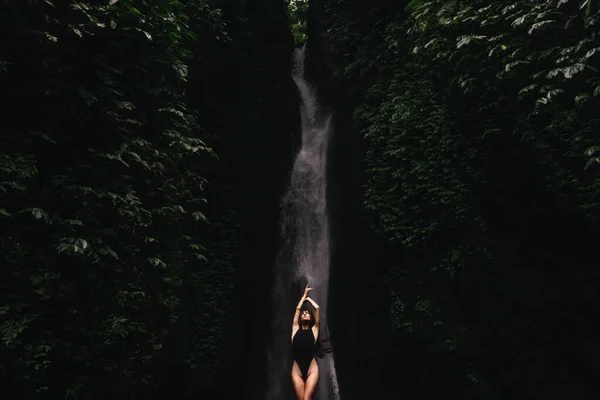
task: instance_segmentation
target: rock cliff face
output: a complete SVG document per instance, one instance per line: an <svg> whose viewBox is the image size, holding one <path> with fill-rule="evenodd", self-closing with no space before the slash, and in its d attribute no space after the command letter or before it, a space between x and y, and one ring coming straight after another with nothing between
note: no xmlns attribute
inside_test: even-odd
<svg viewBox="0 0 600 400"><path fill-rule="evenodd" d="M364 367L365 363L376 363L370 343L373 331L386 332L385 306L380 296L383 292L378 266L369 258L374 246L365 218L362 187L364 183L364 143L358 126L354 118L354 110L358 103L355 99L352 86L348 85L341 73L345 67L327 52L327 44L323 40L322 32L326 29L323 4L317 1L310 2L308 25L309 38L307 46L307 75L318 89L320 101L333 112L333 130L329 150L328 173L328 207L330 211L331 247L331 267L329 313L332 342L336 353L336 362L341 398L350 399L373 394L372 382L376 381ZM386 336L378 334L379 341ZM367 319L369 328L365 329Z"/></svg>
<svg viewBox="0 0 600 400"><path fill-rule="evenodd" d="M228 346L224 349L222 363L226 366L211 389L210 395L220 395L224 398L263 398L265 391L266 362L265 357L269 340L270 296L275 260L279 246L279 200L287 187L294 155L299 142L299 116L296 89L290 74L290 60L295 44L289 28L283 4L275 2L261 2L249 1L240 3L229 11L232 25L241 25L240 33L229 52L223 55L223 64L228 70L218 72L222 79L214 84L222 89L223 103L231 107L232 113L225 120L227 136L219 139L222 147L219 164L224 166L235 165L231 173L238 184L235 188L240 199L238 212L241 218L240 235L240 246L235 254L236 294L233 317L226 329Z"/></svg>
<svg viewBox="0 0 600 400"><path fill-rule="evenodd" d="M287 186L294 155L299 142L299 116L296 89L290 74L290 58L295 45L282 3L266 1L223 1L222 14L230 41L211 55L210 61L190 70L189 98L191 103L198 107L212 127L210 144L218 157L205 175L214 194L209 199L207 217L216 228L226 231L227 235L212 237L231 267L229 278L223 282L219 277L207 285L208 294L221 291L221 285L232 285L234 296L212 305L229 313L226 324L213 326L214 337L197 339L212 343L219 348L215 380L197 392L194 375L182 369L172 371L170 385L164 391L166 397L175 392L194 398L221 399L264 398L266 367L265 355L269 339L268 326L270 319L270 294L274 263L279 244L279 200ZM204 51L201 38L197 50Z"/></svg>

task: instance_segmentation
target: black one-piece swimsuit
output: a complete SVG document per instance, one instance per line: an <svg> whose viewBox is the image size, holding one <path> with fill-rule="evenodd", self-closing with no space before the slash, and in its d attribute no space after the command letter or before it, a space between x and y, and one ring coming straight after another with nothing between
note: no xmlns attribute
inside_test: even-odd
<svg viewBox="0 0 600 400"><path fill-rule="evenodd" d="M304 380L306 380L309 367L314 357L315 351L314 335L311 328L305 330L299 329L294 336L292 343L292 354L294 359L298 365Z"/></svg>

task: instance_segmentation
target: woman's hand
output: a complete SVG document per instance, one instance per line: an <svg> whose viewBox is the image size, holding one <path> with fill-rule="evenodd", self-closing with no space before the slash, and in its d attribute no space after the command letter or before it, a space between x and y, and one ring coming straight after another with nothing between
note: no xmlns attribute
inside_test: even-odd
<svg viewBox="0 0 600 400"><path fill-rule="evenodd" d="M313 289L312 288L311 289L307 283L306 289L305 287L304 293L297 306L296 308L298 311L306 300L308 295L308 292Z"/></svg>
<svg viewBox="0 0 600 400"><path fill-rule="evenodd" d="M307 285L304 291L304 297L307 297L308 296L308 292L313 289L311 288L310 288L308 284Z"/></svg>

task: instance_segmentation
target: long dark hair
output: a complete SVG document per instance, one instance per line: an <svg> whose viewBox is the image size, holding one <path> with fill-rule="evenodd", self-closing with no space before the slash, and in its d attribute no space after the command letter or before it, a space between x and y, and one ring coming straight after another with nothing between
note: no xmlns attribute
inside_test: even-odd
<svg viewBox="0 0 600 400"><path fill-rule="evenodd" d="M319 332L317 340L315 344L315 356L319 358L323 358L332 351L331 343L329 337L323 337L319 326ZM300 319L299 324L302 324L301 317L303 311L307 311L310 316L310 329L314 326L315 322L314 318L314 314L311 308L307 305L303 304L300 310Z"/></svg>

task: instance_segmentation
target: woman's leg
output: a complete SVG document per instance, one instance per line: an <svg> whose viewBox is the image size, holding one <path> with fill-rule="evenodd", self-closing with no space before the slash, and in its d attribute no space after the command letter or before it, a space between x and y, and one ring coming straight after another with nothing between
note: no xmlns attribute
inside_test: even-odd
<svg viewBox="0 0 600 400"><path fill-rule="evenodd" d="M311 400L316 388L319 378L319 368L316 360L313 359L309 367L309 368L305 385L304 396L302 400Z"/></svg>
<svg viewBox="0 0 600 400"><path fill-rule="evenodd" d="M292 381L297 400L304 400L305 384L300 370L298 364L294 360L291 376L292 374Z"/></svg>

